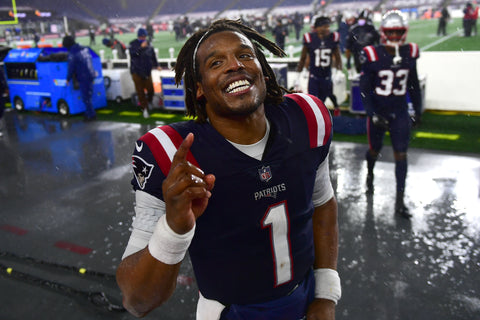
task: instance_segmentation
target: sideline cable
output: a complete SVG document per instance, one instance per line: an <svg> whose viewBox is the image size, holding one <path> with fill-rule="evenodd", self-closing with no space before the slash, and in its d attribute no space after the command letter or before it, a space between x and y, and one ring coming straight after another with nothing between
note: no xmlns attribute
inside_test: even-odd
<svg viewBox="0 0 480 320"><path fill-rule="evenodd" d="M109 311L118 312L125 312L126 310L123 306L115 303L102 291L87 291L79 290L61 283L38 277L24 272L18 271L1 263L0 264L0 276L2 276L34 285L74 298L78 297L87 300L95 306ZM114 278L113 275L87 270L83 268L79 269L71 266L67 266L59 264L47 262L28 257L21 257L12 253L0 252L0 257L8 257L18 259L31 264L43 265L73 271L77 272L81 274L85 274L107 278Z"/></svg>
<svg viewBox="0 0 480 320"><path fill-rule="evenodd" d="M20 256L13 253L7 252L0 252L0 258L6 257L7 258L12 258L31 265L41 265L60 269L70 271L77 273L78 271L81 275L85 275L103 278L107 280L115 280L115 275L105 273L86 269L84 268L77 268L77 267L60 264L45 261L26 256Z"/></svg>

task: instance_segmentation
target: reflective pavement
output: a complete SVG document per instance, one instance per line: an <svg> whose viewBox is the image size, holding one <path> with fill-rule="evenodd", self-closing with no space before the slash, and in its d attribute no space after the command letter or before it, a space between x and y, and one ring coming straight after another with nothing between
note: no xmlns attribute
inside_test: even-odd
<svg viewBox="0 0 480 320"><path fill-rule="evenodd" d="M54 115L19 114L11 110L5 114L6 129L0 143L0 319L134 319L121 308L121 297L113 276L129 236L134 196L130 186L131 173L130 164L134 141L151 127L141 125L109 122L83 122L78 119L64 119ZM366 165L363 158L367 145L333 142L330 160L330 170L339 205L340 248L338 269L342 280L343 296L337 307L337 320L348 319L480 319L480 155L461 155L410 149L406 201L413 214L411 221L393 216L395 187L394 168L391 149L386 147L375 169L375 195L367 196L365 192ZM166 305L148 315L145 319L194 319L197 289L188 258L182 265L176 292Z"/></svg>

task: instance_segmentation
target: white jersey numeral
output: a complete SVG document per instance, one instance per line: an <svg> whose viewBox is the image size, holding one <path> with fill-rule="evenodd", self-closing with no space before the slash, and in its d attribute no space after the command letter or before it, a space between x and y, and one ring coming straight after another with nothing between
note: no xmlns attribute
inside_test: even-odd
<svg viewBox="0 0 480 320"><path fill-rule="evenodd" d="M318 48L314 50L315 56L315 67L324 67L322 68L329 67L331 64L331 59L332 51L330 48L324 49L320 49Z"/></svg>
<svg viewBox="0 0 480 320"><path fill-rule="evenodd" d="M290 281L292 278L291 252L289 234L289 219L287 209L286 202L282 202L270 207L266 213L262 221L262 226L265 228L270 227L270 234L272 249L273 260L275 268L275 287Z"/></svg>
<svg viewBox="0 0 480 320"><path fill-rule="evenodd" d="M392 94L396 96L401 96L406 94L407 89L407 85L409 70L405 69L400 69L395 72L391 70L385 69L387 70L381 70L378 72L378 76L381 80L381 86L375 88L376 94L383 96L388 96ZM394 89L394 83L397 78L398 83L398 87Z"/></svg>

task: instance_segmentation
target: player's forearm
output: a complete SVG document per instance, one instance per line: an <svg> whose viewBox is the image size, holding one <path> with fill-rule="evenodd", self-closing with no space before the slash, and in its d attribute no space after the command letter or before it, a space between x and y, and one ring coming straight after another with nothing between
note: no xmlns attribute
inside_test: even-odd
<svg viewBox="0 0 480 320"><path fill-rule="evenodd" d="M299 63L298 62L297 71L300 72L301 72L306 65L307 57L308 53L308 49L304 46L303 45L302 50Z"/></svg>
<svg viewBox="0 0 480 320"><path fill-rule="evenodd" d="M124 259L120 264L116 272L117 282L123 294L123 303L125 308L133 315L137 317L142 317L168 300L175 290L177 278L181 262L174 265L168 265L157 260L149 253L148 248L146 248Z"/></svg>
<svg viewBox="0 0 480 320"><path fill-rule="evenodd" d="M337 266L338 248L338 234L337 211L337 203L335 197L334 197L321 206L315 208L313 219L313 227L315 251L315 258L314 267L315 269L322 268L327 268L336 270Z"/></svg>
<svg viewBox="0 0 480 320"><path fill-rule="evenodd" d="M302 55L298 64L297 69L298 72L301 72L305 66L306 57L305 57Z"/></svg>

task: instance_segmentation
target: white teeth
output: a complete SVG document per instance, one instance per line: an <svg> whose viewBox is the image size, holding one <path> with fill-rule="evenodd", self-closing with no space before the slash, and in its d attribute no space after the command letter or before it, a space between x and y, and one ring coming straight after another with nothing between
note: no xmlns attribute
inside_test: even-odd
<svg viewBox="0 0 480 320"><path fill-rule="evenodd" d="M248 89L250 86L250 85L249 81L245 80L240 80L232 83L227 87L226 92L229 93L233 93L240 92L240 91Z"/></svg>

